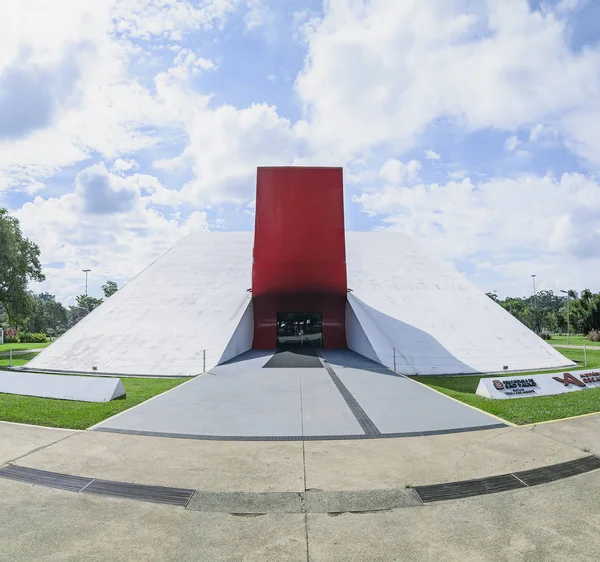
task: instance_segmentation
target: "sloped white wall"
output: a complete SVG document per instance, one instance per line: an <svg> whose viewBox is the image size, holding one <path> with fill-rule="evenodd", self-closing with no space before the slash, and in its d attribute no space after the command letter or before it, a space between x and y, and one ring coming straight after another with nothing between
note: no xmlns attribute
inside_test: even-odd
<svg viewBox="0 0 600 562"><path fill-rule="evenodd" d="M248 293L247 299L242 308L242 315L232 336L218 363L223 363L238 356L252 348L254 332L254 323L253 306L250 293Z"/></svg>
<svg viewBox="0 0 600 562"><path fill-rule="evenodd" d="M203 368L203 350L206 350L206 366L208 370L221 361L227 348L244 351L252 345L248 341L248 326L251 318L250 299L253 233L221 233L199 232L187 237L153 263L29 363L27 368L90 372L95 365L99 372L131 374L191 375L201 373ZM232 340L241 320L244 326L232 344Z"/></svg>
<svg viewBox="0 0 600 562"><path fill-rule="evenodd" d="M383 232L367 233L347 232L347 257L349 301L375 353L383 364L393 368L395 352L397 371L408 374L446 374L502 371L505 364L511 370L557 368L574 365L455 271L451 265L432 258L409 237L400 233ZM349 341L353 341L353 334L349 334Z"/></svg>
<svg viewBox="0 0 600 562"><path fill-rule="evenodd" d="M366 314L356 305L356 301L350 293L346 305L346 335L348 348L376 362L382 363L382 361L375 352L372 344L366 334L367 330L370 334L372 340L380 347L389 347L389 342L382 343L384 337L379 331L376 325L372 323Z"/></svg>
<svg viewBox="0 0 600 562"><path fill-rule="evenodd" d="M27 368L90 372L95 365L99 372L130 374L190 375L202 373L205 349L207 370L251 348L253 333L253 316L250 290L251 282L253 233L201 233L192 234L171 249L30 362ZM366 233L347 232L347 260L349 292L347 311L347 337L350 348L389 367L393 367L395 353L397 371L409 374L445 374L501 371L505 364L512 370L536 369L568 366L572 364L460 275L449 265L431 258L406 235L388 232Z"/></svg>

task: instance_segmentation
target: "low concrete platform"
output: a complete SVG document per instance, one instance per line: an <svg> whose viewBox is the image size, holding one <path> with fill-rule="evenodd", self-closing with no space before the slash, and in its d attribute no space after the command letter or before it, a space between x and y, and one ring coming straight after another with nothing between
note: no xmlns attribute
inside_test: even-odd
<svg viewBox="0 0 600 562"><path fill-rule="evenodd" d="M477 430L502 425L496 418L445 397L413 381L350 351L336 352L322 351L322 359L303 350L295 356L292 351L274 355L261 352L250 352L229 363L215 368L211 372L97 425L93 429L101 431L127 432L203 438L276 439L320 439L374 438L384 436L411 436L426 433ZM294 366L308 361L319 362L320 368ZM273 362L289 367L273 367Z"/></svg>

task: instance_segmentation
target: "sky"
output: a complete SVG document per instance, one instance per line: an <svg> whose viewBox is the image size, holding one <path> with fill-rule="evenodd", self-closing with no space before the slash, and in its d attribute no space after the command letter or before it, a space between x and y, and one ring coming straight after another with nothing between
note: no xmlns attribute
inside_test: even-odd
<svg viewBox="0 0 600 562"><path fill-rule="evenodd" d="M344 166L346 226L348 230L400 230L416 238L429 252L449 261L480 289L513 296L530 296L534 273L538 289L600 289L600 2L593 0L41 0L21 0L0 6L0 203L19 219L25 235L39 244L46 281L31 288L48 291L69 304L85 289L83 269L90 268L90 295L101 296L101 286L108 278L123 284L192 230L234 231L252 230L257 166L306 165Z"/></svg>

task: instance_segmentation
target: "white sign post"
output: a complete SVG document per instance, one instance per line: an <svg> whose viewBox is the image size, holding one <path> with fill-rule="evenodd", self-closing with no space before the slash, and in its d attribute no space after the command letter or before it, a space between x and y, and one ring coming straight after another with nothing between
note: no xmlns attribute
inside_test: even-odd
<svg viewBox="0 0 600 562"><path fill-rule="evenodd" d="M505 399L555 395L600 387L600 371L576 371L572 373L569 372L523 376L481 378L476 391L478 395L493 399Z"/></svg>

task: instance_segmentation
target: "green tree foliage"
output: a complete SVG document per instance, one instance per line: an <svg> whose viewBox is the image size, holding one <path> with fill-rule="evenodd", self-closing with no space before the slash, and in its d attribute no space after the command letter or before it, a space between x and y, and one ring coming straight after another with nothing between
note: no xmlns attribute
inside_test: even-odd
<svg viewBox="0 0 600 562"><path fill-rule="evenodd" d="M600 294L594 294L588 288L582 291L579 299L572 300L570 304L570 311L571 323L577 332L586 334L594 330L600 329Z"/></svg>
<svg viewBox="0 0 600 562"><path fill-rule="evenodd" d="M89 312L90 312L99 306L103 301L103 299L94 297L87 295L83 294L77 296L76 299L77 306L87 310Z"/></svg>
<svg viewBox="0 0 600 562"><path fill-rule="evenodd" d="M28 239L23 237L18 220L10 216L6 209L0 209L0 303L5 309L11 323L18 325L23 325L32 312L34 304L32 298L27 289L29 281L43 281L45 277L41 269L39 247Z"/></svg>
<svg viewBox="0 0 600 562"><path fill-rule="evenodd" d="M60 335L66 331L68 324L68 317L67 310L60 302L56 301L55 296L48 293L42 293L38 295L32 295L33 304L33 308L26 325L26 331L30 333L44 333L50 336L55 336Z"/></svg>
<svg viewBox="0 0 600 562"><path fill-rule="evenodd" d="M108 298L118 291L118 286L116 282L108 280L102 287L101 287L104 293L105 298Z"/></svg>
<svg viewBox="0 0 600 562"><path fill-rule="evenodd" d="M569 298L565 295L557 295L550 291L540 291L535 299L531 296L522 298L509 297L503 300L497 299L493 293L487 295L527 326L538 333L544 331L565 333L569 324L571 332L587 334L593 331L600 330L600 293L595 294L588 289L584 289L579 296L573 289L568 292Z"/></svg>
<svg viewBox="0 0 600 562"><path fill-rule="evenodd" d="M76 306L70 306L68 314L68 327L70 328L78 322L103 302L103 299L93 297L88 295L83 294L76 297Z"/></svg>

